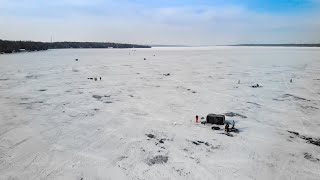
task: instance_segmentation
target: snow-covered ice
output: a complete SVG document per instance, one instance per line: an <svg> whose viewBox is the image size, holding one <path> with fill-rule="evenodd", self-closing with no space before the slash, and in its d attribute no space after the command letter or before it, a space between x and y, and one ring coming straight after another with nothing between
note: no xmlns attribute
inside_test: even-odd
<svg viewBox="0 0 320 180"><path fill-rule="evenodd" d="M307 141L310 136L315 142L320 135L320 48L225 47L202 47L198 48L109 49L50 50L41 52L0 55L0 179L73 179L77 180L98 179L272 179L320 179L320 147ZM195 124L195 116L204 117L210 113L224 114L228 112L239 113L232 117L226 116L227 121L235 121L240 133L232 133L233 137L227 136L221 131L213 131L210 125ZM263 87L252 88L256 83ZM88 79L98 77L97 81ZM298 135L287 131L299 132Z"/></svg>

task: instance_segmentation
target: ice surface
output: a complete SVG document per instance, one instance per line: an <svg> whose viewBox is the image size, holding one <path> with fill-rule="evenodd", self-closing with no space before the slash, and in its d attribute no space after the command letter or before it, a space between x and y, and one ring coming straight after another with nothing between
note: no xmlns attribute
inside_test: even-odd
<svg viewBox="0 0 320 180"><path fill-rule="evenodd" d="M320 48L225 47L205 47L203 48L177 48L127 49L102 49L52 50L40 52L0 55L0 179L175 179L320 179L320 147L310 143L301 137L311 137L315 139L320 137ZM204 117L210 113L222 114L232 112L242 116L225 117L230 123L234 120L240 133L233 133L233 137L225 135L223 130L212 130L210 125L195 124L195 116ZM262 88L251 88L258 83ZM299 132L298 136L287 131Z"/></svg>

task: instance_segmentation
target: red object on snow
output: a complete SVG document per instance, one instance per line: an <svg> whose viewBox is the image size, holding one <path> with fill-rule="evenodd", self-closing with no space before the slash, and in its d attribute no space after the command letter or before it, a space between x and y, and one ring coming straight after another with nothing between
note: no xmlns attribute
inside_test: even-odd
<svg viewBox="0 0 320 180"><path fill-rule="evenodd" d="M198 116L196 116L196 123L198 123Z"/></svg>

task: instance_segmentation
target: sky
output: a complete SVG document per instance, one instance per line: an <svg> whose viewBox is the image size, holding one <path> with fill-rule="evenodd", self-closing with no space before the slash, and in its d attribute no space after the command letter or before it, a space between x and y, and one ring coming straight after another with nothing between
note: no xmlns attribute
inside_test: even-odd
<svg viewBox="0 0 320 180"><path fill-rule="evenodd" d="M156 0L30 0L0 0L0 39L15 40L52 41L78 41L89 41L147 44L170 45L219 45L249 43L320 43L320 0Z"/></svg>

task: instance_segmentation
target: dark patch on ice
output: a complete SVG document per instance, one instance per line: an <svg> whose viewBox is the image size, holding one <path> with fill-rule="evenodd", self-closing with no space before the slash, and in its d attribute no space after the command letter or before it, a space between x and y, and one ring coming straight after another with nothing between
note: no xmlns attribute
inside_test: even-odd
<svg viewBox="0 0 320 180"><path fill-rule="evenodd" d="M257 103L253 102L246 102L246 103L255 105L260 107L261 105Z"/></svg>
<svg viewBox="0 0 320 180"><path fill-rule="evenodd" d="M155 135L151 134L146 134L147 137L151 138L155 138Z"/></svg>
<svg viewBox="0 0 320 180"><path fill-rule="evenodd" d="M259 88L264 87L258 84L255 85L250 86L253 88Z"/></svg>
<svg viewBox="0 0 320 180"><path fill-rule="evenodd" d="M225 135L230 137L234 137L234 135L230 133L225 133Z"/></svg>
<svg viewBox="0 0 320 180"><path fill-rule="evenodd" d="M190 174L192 172L184 172L186 171L182 168L180 169L176 169L175 167L173 167L177 173L179 173L180 176L186 176ZM190 158L191 158L191 157L190 156Z"/></svg>
<svg viewBox="0 0 320 180"><path fill-rule="evenodd" d="M36 101L32 102L21 102L18 104L23 105L27 105L40 104L45 103L42 101Z"/></svg>
<svg viewBox="0 0 320 180"><path fill-rule="evenodd" d="M120 161L121 161L129 157L127 156L122 156L117 159Z"/></svg>
<svg viewBox="0 0 320 180"><path fill-rule="evenodd" d="M167 163L168 159L168 156L158 155L152 158L147 160L147 164L150 166L157 164L162 164Z"/></svg>
<svg viewBox="0 0 320 180"><path fill-rule="evenodd" d="M191 141L192 143L196 145L200 145L200 143L193 141Z"/></svg>
<svg viewBox="0 0 320 180"><path fill-rule="evenodd" d="M214 127L213 125L212 130L220 130L222 128L215 126Z"/></svg>
<svg viewBox="0 0 320 180"><path fill-rule="evenodd" d="M167 74L162 74L165 76L170 76L170 73L165 73Z"/></svg>
<svg viewBox="0 0 320 180"><path fill-rule="evenodd" d="M191 141L192 143L198 146L202 144L205 144L207 146L211 145L207 142L196 140L198 141Z"/></svg>
<svg viewBox="0 0 320 180"><path fill-rule="evenodd" d="M297 132L293 131L291 131L287 130L287 132L288 132L297 136L301 135Z"/></svg>
<svg viewBox="0 0 320 180"><path fill-rule="evenodd" d="M220 149L221 147L221 145L216 145L218 146L211 146L211 149Z"/></svg>
<svg viewBox="0 0 320 180"><path fill-rule="evenodd" d="M188 91L191 91L192 93L196 93L196 91L194 91L189 88L185 89ZM184 88L183 86L182 88Z"/></svg>
<svg viewBox="0 0 320 180"><path fill-rule="evenodd" d="M201 117L201 119L204 119L204 117Z"/></svg>
<svg viewBox="0 0 320 180"><path fill-rule="evenodd" d="M230 133L221 133L219 134L223 134L230 137L234 137L234 135Z"/></svg>
<svg viewBox="0 0 320 180"><path fill-rule="evenodd" d="M99 95L93 95L92 97L99 100L103 97Z"/></svg>
<svg viewBox="0 0 320 180"><path fill-rule="evenodd" d="M315 138L303 135L301 135L297 132L291 131L286 131L288 132L295 135L296 136L302 139L307 141L307 143L312 144L318 146L320 146L320 138Z"/></svg>
<svg viewBox="0 0 320 180"><path fill-rule="evenodd" d="M103 95L105 96L97 95L93 95L92 97L104 103L108 104L113 103L111 100L105 98L109 98L112 96L108 95Z"/></svg>
<svg viewBox="0 0 320 180"><path fill-rule="evenodd" d="M301 136L303 137L299 137L305 140L307 140L308 143L318 146L320 146L320 139L313 138L304 136Z"/></svg>
<svg viewBox="0 0 320 180"><path fill-rule="evenodd" d="M2 78L4 79L0 79L0 81L6 81L10 79L8 78Z"/></svg>
<svg viewBox="0 0 320 180"><path fill-rule="evenodd" d="M230 132L239 133L240 131L236 128L230 128Z"/></svg>
<svg viewBox="0 0 320 180"><path fill-rule="evenodd" d="M40 77L40 75L28 75L24 77L27 79L36 79Z"/></svg>
<svg viewBox="0 0 320 180"><path fill-rule="evenodd" d="M301 106L301 108L306 109L319 109L319 108L312 106Z"/></svg>
<svg viewBox="0 0 320 180"><path fill-rule="evenodd" d="M274 98L273 100L278 101L284 101L286 100Z"/></svg>
<svg viewBox="0 0 320 180"><path fill-rule="evenodd" d="M47 91L47 89L41 89L38 91L42 92Z"/></svg>
<svg viewBox="0 0 320 180"><path fill-rule="evenodd" d="M164 143L164 140L166 139L162 139L158 142L160 143Z"/></svg>
<svg viewBox="0 0 320 180"><path fill-rule="evenodd" d="M293 98L295 100L299 100L311 102L309 101L312 101L305 98L300 97L290 94L285 94L281 97L284 98Z"/></svg>
<svg viewBox="0 0 320 180"><path fill-rule="evenodd" d="M135 97L133 95L129 95L131 97Z"/></svg>
<svg viewBox="0 0 320 180"><path fill-rule="evenodd" d="M319 162L320 160L319 158L316 158L312 156L312 154L306 152L305 154L304 152L304 158L313 162Z"/></svg>
<svg viewBox="0 0 320 180"><path fill-rule="evenodd" d="M230 112L225 113L223 114L229 117L236 117L247 118L247 116L242 115L238 113Z"/></svg>

